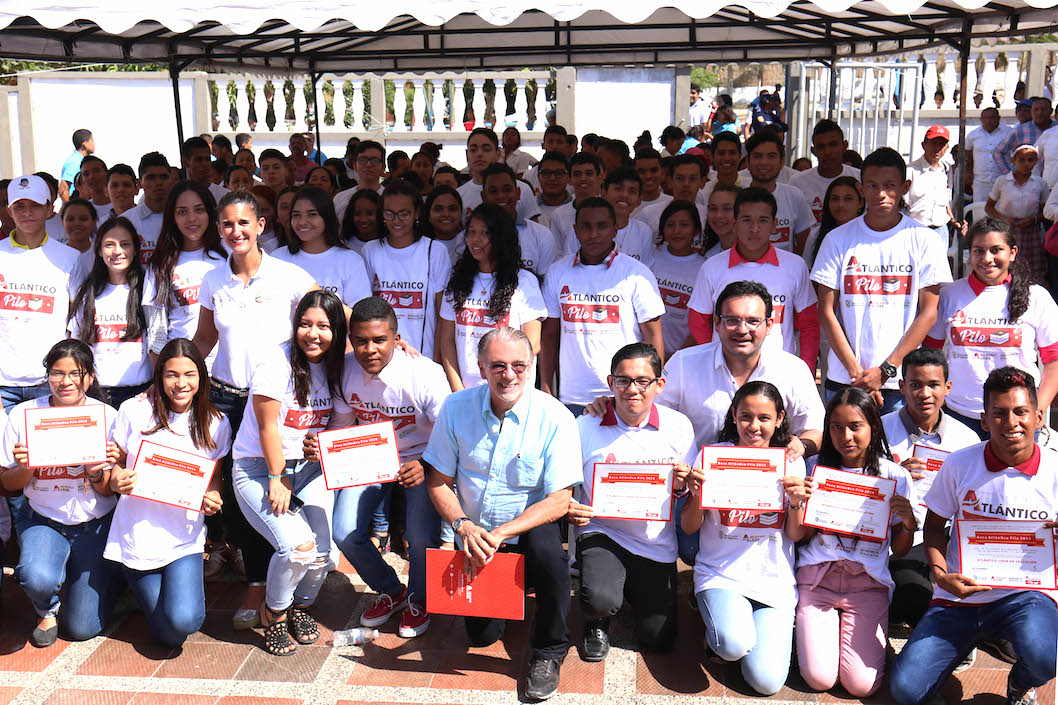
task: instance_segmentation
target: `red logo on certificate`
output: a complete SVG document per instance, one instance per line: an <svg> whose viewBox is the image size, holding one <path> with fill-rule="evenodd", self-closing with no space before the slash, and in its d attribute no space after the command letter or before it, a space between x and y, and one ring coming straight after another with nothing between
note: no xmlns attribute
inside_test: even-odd
<svg viewBox="0 0 1058 705"><path fill-rule="evenodd" d="M464 552L441 549L426 549L426 559L427 585L426 606L429 613L498 618L524 620L525 589L525 560L523 554L495 552L491 561L483 567L471 578L464 569Z"/></svg>
<svg viewBox="0 0 1058 705"><path fill-rule="evenodd" d="M869 487L833 479L828 479L819 484L819 489L829 491L859 496L877 501L883 501L886 496L875 487Z"/></svg>
<svg viewBox="0 0 1058 705"><path fill-rule="evenodd" d="M97 425L97 420L90 416L69 416L67 417L54 417L41 419L33 428L37 431L42 431L69 428L89 428Z"/></svg>
<svg viewBox="0 0 1058 705"><path fill-rule="evenodd" d="M383 438L378 433L355 438L337 440L327 447L328 452L335 453L347 450L375 446L380 446L388 444L388 439Z"/></svg>
<svg viewBox="0 0 1058 705"><path fill-rule="evenodd" d="M153 455L145 458L144 463L166 468L190 474L198 477L202 477L206 474L201 466L158 454Z"/></svg>

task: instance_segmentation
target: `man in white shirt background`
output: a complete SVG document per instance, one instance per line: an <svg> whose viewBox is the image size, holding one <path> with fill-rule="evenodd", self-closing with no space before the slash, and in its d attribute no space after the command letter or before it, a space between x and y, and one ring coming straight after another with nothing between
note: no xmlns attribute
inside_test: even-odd
<svg viewBox="0 0 1058 705"><path fill-rule="evenodd" d="M710 116L710 107L708 102L701 98L701 89L698 84L692 83L690 87L690 99L689 126L691 127L700 125L704 127Z"/></svg>
<svg viewBox="0 0 1058 705"><path fill-rule="evenodd" d="M951 135L945 126L935 125L929 128L922 143L923 155L907 164L907 169L910 186L907 195L908 214L918 222L933 229L943 237L947 246L949 237L949 223L959 227L960 223L953 213L951 206L954 171L952 161L943 159L947 153Z"/></svg>
<svg viewBox="0 0 1058 705"><path fill-rule="evenodd" d="M651 147L637 151L633 160L633 167L641 179L641 199L640 204L631 215L635 217L646 208L659 204L667 204L674 200L672 196L663 192L661 188L662 167L660 153Z"/></svg>
<svg viewBox="0 0 1058 705"><path fill-rule="evenodd" d="M137 182L143 193L138 203L123 215L129 219L144 242L156 245L169 192L173 184L170 175L170 168L166 157L158 152L150 152L142 156L137 169L138 177Z"/></svg>
<svg viewBox="0 0 1058 705"><path fill-rule="evenodd" d="M982 203L986 202L992 187L1001 173L993 157L995 149L1011 130L1010 126L1002 125L999 112L994 106L982 110L980 117L980 126L966 134L966 168L972 175L972 190L974 202ZM1055 154L1056 166L1058 166L1058 154Z"/></svg>
<svg viewBox="0 0 1058 705"><path fill-rule="evenodd" d="M536 202L539 214L536 219L538 223L547 228L551 228L551 216L557 209L573 200L572 190L569 186L569 174L566 164L566 156L562 153L554 151L549 151L544 153L540 161L534 169L538 182Z"/></svg>
<svg viewBox="0 0 1058 705"><path fill-rule="evenodd" d="M471 178L457 189L461 197L464 209L464 217L468 216L473 209L482 202L482 177L486 168L492 164L500 161L499 141L495 132L487 128L476 128L468 135L466 152L468 168ZM518 181L519 197L516 220L527 220L536 214L536 207L535 195L531 186L522 181Z"/></svg>
<svg viewBox="0 0 1058 705"><path fill-rule="evenodd" d="M212 181L213 172L211 147L202 137L192 137L184 141L181 147L181 162L187 179L195 182L208 189L218 203L224 195L228 193L228 189Z"/></svg>

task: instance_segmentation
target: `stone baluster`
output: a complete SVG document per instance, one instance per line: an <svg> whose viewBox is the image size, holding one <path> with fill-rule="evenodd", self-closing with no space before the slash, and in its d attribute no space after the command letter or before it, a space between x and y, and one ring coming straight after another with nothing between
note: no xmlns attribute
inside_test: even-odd
<svg viewBox="0 0 1058 705"><path fill-rule="evenodd" d="M444 97L442 93L444 81L436 78L430 80L431 89L429 98L430 116L429 131L438 131L443 119L443 115Z"/></svg>
<svg viewBox="0 0 1058 705"><path fill-rule="evenodd" d="M292 131L297 132L303 132L307 131L307 104L305 90L306 81L303 79L293 79L294 91L293 99L294 119Z"/></svg>
<svg viewBox="0 0 1058 705"><path fill-rule="evenodd" d="M351 81L352 87L352 93L350 106L352 118L352 125L348 128L354 132L360 132L364 131L364 125L363 121L364 113L363 79L354 79Z"/></svg>
<svg viewBox="0 0 1058 705"><path fill-rule="evenodd" d="M406 131L405 121L407 108L405 89L406 81L398 79L393 81L395 88L393 106L394 122L392 130L396 132Z"/></svg>
<svg viewBox="0 0 1058 705"><path fill-rule="evenodd" d="M247 89L247 80L245 78L236 81L236 99L237 125L233 128L235 132L249 131L249 115L250 109L249 92Z"/></svg>
<svg viewBox="0 0 1058 705"><path fill-rule="evenodd" d="M975 109L974 101L978 92L977 88L979 83L979 78L977 70L977 57L972 55L967 64L967 96L970 101L966 104L968 111ZM982 105L985 103L982 98Z"/></svg>
<svg viewBox="0 0 1058 705"><path fill-rule="evenodd" d="M936 107L934 100L938 82L937 63L937 58L936 54L928 54L926 57L926 65L923 80L923 107L926 109L935 109Z"/></svg>
<svg viewBox="0 0 1058 705"><path fill-rule="evenodd" d="M452 78L450 118L450 130L457 132L466 132L465 118L466 108L465 92L464 94L466 79L460 76Z"/></svg>
<svg viewBox="0 0 1058 705"><path fill-rule="evenodd" d="M1002 103L1002 108L1007 109L1013 109L1017 105L1014 96L1016 90L1017 84L1021 79L1021 74L1019 64L1021 52L1011 51L1005 51L1008 62L1004 77L1004 97Z"/></svg>
<svg viewBox="0 0 1058 705"><path fill-rule="evenodd" d="M546 92L547 78L535 78L536 92L534 100L535 116L534 123L532 129L535 131L543 131L547 125L547 113L549 108L546 98Z"/></svg>
<svg viewBox="0 0 1058 705"><path fill-rule="evenodd" d="M995 65L998 54L994 52L987 52L983 54L984 61L983 69L978 78L978 90L983 96L981 109L995 105L993 102L993 97L996 87L996 67Z"/></svg>
<svg viewBox="0 0 1058 705"><path fill-rule="evenodd" d="M485 118L487 107L484 89L485 78L474 78L472 81L474 88L474 93L472 101L472 105L474 116L474 128L486 126Z"/></svg>
<svg viewBox="0 0 1058 705"><path fill-rule="evenodd" d="M957 79L955 54L949 53L945 55L945 64L943 72L943 88L944 98L941 108L947 110L953 110L957 108L954 98L958 85Z"/></svg>
<svg viewBox="0 0 1058 705"><path fill-rule="evenodd" d="M520 130L528 131L528 99L526 91L527 79L515 78L515 107L516 125Z"/></svg>
<svg viewBox="0 0 1058 705"><path fill-rule="evenodd" d="M425 97L424 79L413 79L412 83L414 88L412 107L413 112L411 125L409 125L409 130L413 130L417 127L421 130L426 130L425 109L426 102Z"/></svg>
<svg viewBox="0 0 1058 705"><path fill-rule="evenodd" d="M268 104L265 89L266 80L260 79L253 79L253 85L255 90L255 94L253 103L256 120L256 124L251 129L258 127L263 131L268 131L267 118Z"/></svg>

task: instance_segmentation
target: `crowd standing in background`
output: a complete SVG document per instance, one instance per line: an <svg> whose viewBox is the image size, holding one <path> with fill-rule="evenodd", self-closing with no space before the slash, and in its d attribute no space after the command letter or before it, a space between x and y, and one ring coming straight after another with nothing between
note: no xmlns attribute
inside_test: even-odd
<svg viewBox="0 0 1058 705"><path fill-rule="evenodd" d="M655 147L648 131L633 144L547 126L539 161L523 150L519 132L476 126L468 133L464 173L444 163L432 142L411 156L370 140L350 139L343 158L326 159L308 135L292 135L288 150L254 150L251 135L192 137L183 143L178 167L153 151L132 166L106 163L90 131L79 128L58 179L43 171L5 180L0 215L0 399L2 406L0 537L19 548L16 578L38 614L33 646L99 635L126 584L159 642L175 649L204 623L204 584L230 567L247 583L232 626L263 629L263 649L279 658L321 638L313 613L322 582L342 553L376 595L359 620L371 628L399 618L398 635L411 640L430 628L425 550L444 546L462 551L471 574L505 551L522 554L536 599L526 696L541 701L557 692L562 662L573 645L588 662L607 658L610 621L628 602L641 650L669 651L676 641L677 560L693 567L694 606L705 626L705 650L739 666L749 686L765 696L781 690L794 663L810 688L870 697L883 683L890 623L912 626L911 640L889 667L891 695L902 704L930 703L951 674L971 667L980 645L1011 662L1006 703L1035 705L1035 689L1055 677L1057 591L984 587L960 571L959 519L1029 520L1058 529L1058 440L1047 419L1058 388L1056 132L1048 99L1030 99L1031 119L1011 128L989 107L967 139L968 185L985 213L969 224L954 210L949 131L933 125L911 164L890 147L855 155L836 122L821 120L811 133L813 160L789 162L780 92L763 91L740 126L728 95L707 104L692 84L689 131L667 126ZM699 451L715 446L779 449L786 459L779 511L702 509L709 482ZM885 538L853 538L804 523L822 468L893 483ZM70 467L30 467L26 410L103 403L107 461ZM395 482L330 490L321 467L319 432L381 421L393 421L400 465ZM590 498L596 463L658 463L670 467L674 511L667 521L603 517ZM137 450L145 440L219 461L198 512L137 497ZM471 644L490 645L505 632L502 618L466 617ZM954 282L948 250L963 237L970 271ZM399 551L410 563L406 586L381 554ZM585 618L583 634L569 633L570 590ZM938 471L918 449L945 455Z"/></svg>

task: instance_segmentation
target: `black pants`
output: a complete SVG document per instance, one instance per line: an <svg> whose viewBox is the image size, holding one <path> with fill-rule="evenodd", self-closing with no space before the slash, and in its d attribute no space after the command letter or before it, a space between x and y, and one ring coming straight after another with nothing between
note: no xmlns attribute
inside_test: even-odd
<svg viewBox="0 0 1058 705"><path fill-rule="evenodd" d="M895 585L890 608L889 618L892 623L906 622L912 628L916 626L926 612L933 597L934 592L923 544L916 545L902 558L890 557L889 566Z"/></svg>
<svg viewBox="0 0 1058 705"><path fill-rule="evenodd" d="M677 571L675 563L660 563L631 553L605 534L592 533L578 539L577 548L581 571L580 603L587 619L603 619L616 615L626 600L632 607L635 619L637 637L641 648L648 651L667 652L673 648L676 634L676 587Z"/></svg>
<svg viewBox="0 0 1058 705"><path fill-rule="evenodd" d="M558 522L541 525L519 536L517 544L505 546L501 550L522 553L526 559L526 582L536 587L536 607L531 644L531 660L550 659L563 660L571 644L567 623L570 605L570 578L567 560L562 544ZM506 620L497 618L465 617L465 624L468 637L474 646L486 646L499 640L506 629Z"/></svg>

